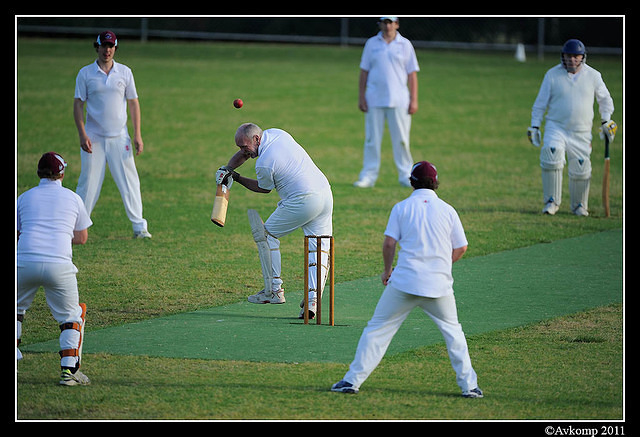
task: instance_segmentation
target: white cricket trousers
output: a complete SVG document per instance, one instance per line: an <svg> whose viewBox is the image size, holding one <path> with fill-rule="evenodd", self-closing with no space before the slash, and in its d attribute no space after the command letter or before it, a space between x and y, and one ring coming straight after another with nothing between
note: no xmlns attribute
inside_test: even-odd
<svg viewBox="0 0 640 437"><path fill-rule="evenodd" d="M273 279L272 290L276 291L280 289L283 282L281 278L281 267L280 238L291 233L300 227L305 235L332 235L333 199L331 189L326 190L280 201L276 209L265 222L265 228L268 234L267 239L271 251ZM328 239L322 239L322 256L321 265L325 271L322 276L326 281L326 272L328 268L328 261L329 243ZM315 263L317 242L314 238L309 240L309 264ZM316 267L311 266L308 273L309 288L316 289L317 278ZM325 287L323 282L321 290Z"/></svg>
<svg viewBox="0 0 640 437"><path fill-rule="evenodd" d="M76 191L83 201L90 216L96 204L100 194L107 164L120 193L127 216L131 222L134 232L139 232L147 229L147 223L142 214L143 210L139 178L135 164L133 149L130 138L128 134L117 137L103 137L90 134L92 145L92 154L81 150L81 172Z"/></svg>
<svg viewBox="0 0 640 437"><path fill-rule="evenodd" d="M363 331L357 347L355 357L343 379L358 388L362 384L379 364L395 334L411 311L416 307L420 307L435 323L444 337L452 366L457 376L457 383L463 392L478 387L476 373L472 367L465 336L458 321L455 299L453 295L437 298L429 298L410 294L400 291L389 284L385 289L376 307L374 314Z"/></svg>
<svg viewBox="0 0 640 437"><path fill-rule="evenodd" d="M17 264L17 315L24 315L31 305L38 290L42 285L47 303L54 318L59 325L70 322L81 323L82 309L79 305L79 299L76 275L78 270L73 263L61 263L27 262L19 260ZM61 332L59 339L61 350L79 348L80 333L73 329L66 329ZM62 357L60 366L67 367L75 367L78 357ZM17 330L17 338L21 337L22 323L18 321Z"/></svg>
<svg viewBox="0 0 640 437"><path fill-rule="evenodd" d="M404 185L408 185L411 169L414 163L410 150L410 139L411 117L406 108L378 107L369 107L365 115L365 136L363 160L363 166L359 176L360 180L364 181L375 182L378 177L381 159L381 146L386 120L388 127L392 145L393 156L398 174L398 181Z"/></svg>

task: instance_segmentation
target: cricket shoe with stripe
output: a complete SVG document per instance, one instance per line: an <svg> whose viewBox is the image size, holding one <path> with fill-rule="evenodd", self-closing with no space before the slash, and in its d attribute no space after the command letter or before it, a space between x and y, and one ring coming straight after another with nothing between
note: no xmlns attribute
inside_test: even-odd
<svg viewBox="0 0 640 437"><path fill-rule="evenodd" d="M462 392L462 396L466 398L483 398L483 394L482 390L478 387L476 387L476 388Z"/></svg>
<svg viewBox="0 0 640 437"><path fill-rule="evenodd" d="M59 384L67 386L84 385L89 385L90 381L88 377L78 370L73 374L70 369L66 368L62 370Z"/></svg>
<svg viewBox="0 0 640 437"><path fill-rule="evenodd" d="M317 304L315 295L314 293L314 297L310 298L309 301L309 320L314 320L317 309ZM300 319L304 319L304 298L300 303L300 307L301 309L298 318Z"/></svg>
<svg viewBox="0 0 640 437"><path fill-rule="evenodd" d="M248 298L248 302L252 303L261 304L283 304L287 301L284 296L284 289L280 288L277 292L273 292L269 295L266 294L264 289L254 295L250 295Z"/></svg>
<svg viewBox="0 0 640 437"><path fill-rule="evenodd" d="M340 381L332 385L331 390L331 391L352 394L357 394L359 390L359 389L348 382L343 380Z"/></svg>
<svg viewBox="0 0 640 437"><path fill-rule="evenodd" d="M135 231L133 234L133 239L151 239L152 237L152 235L145 229L140 231Z"/></svg>
<svg viewBox="0 0 640 437"><path fill-rule="evenodd" d="M555 215L556 213L559 209L559 205L557 205L551 198L545 205L542 211L544 213L542 214L551 215Z"/></svg>

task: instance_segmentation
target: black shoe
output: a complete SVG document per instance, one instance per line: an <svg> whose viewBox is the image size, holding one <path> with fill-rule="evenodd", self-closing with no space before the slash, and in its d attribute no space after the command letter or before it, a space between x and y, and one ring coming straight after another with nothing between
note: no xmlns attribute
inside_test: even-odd
<svg viewBox="0 0 640 437"><path fill-rule="evenodd" d="M343 380L340 381L332 385L331 390L331 391L336 392L346 393L353 394L357 394L359 390L350 383Z"/></svg>

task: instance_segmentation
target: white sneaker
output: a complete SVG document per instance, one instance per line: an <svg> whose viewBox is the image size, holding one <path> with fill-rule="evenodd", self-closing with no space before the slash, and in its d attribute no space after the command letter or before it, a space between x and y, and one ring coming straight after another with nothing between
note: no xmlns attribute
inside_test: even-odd
<svg viewBox="0 0 640 437"><path fill-rule="evenodd" d="M145 230L134 232L133 237L135 239L150 239L153 237L152 236L145 228Z"/></svg>
<svg viewBox="0 0 640 437"><path fill-rule="evenodd" d="M264 289L254 295L250 295L248 298L248 302L252 303L261 304L285 304L286 300L284 296L284 289L281 288L279 291L273 292L269 295L266 294Z"/></svg>
<svg viewBox="0 0 640 437"><path fill-rule="evenodd" d="M476 387L476 388L462 392L462 396L466 398L483 398L483 394L482 390L478 387Z"/></svg>
<svg viewBox="0 0 640 437"><path fill-rule="evenodd" d="M588 210L584 208L582 204L579 204L577 208L575 209L574 209L573 213L578 216L589 216Z"/></svg>
<svg viewBox="0 0 640 437"><path fill-rule="evenodd" d="M90 381L88 377L78 370L73 374L69 369L65 369L61 371L60 385L72 386L79 385L89 385Z"/></svg>
<svg viewBox="0 0 640 437"><path fill-rule="evenodd" d="M545 205L542 211L545 214L551 215L555 215L558 210L559 210L559 206L554 202L550 201L545 204Z"/></svg>
<svg viewBox="0 0 640 437"><path fill-rule="evenodd" d="M314 293L314 297L310 298L309 301L309 320L315 319L314 318L317 311L317 301ZM300 308L301 308L298 318L300 319L304 319L304 299L303 299L300 304Z"/></svg>
<svg viewBox="0 0 640 437"><path fill-rule="evenodd" d="M375 183L375 182L368 180L359 180L353 183L354 188L355 187L362 188L369 188L374 187Z"/></svg>

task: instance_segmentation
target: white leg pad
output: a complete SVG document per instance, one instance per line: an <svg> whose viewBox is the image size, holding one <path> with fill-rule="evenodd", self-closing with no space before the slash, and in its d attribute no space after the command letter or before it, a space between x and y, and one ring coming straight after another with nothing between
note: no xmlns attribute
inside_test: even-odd
<svg viewBox="0 0 640 437"><path fill-rule="evenodd" d="M560 205L562 200L562 169L547 169L543 168L542 171L543 199L543 203L546 204L552 200L556 205Z"/></svg>
<svg viewBox="0 0 640 437"><path fill-rule="evenodd" d="M590 186L590 179L576 179L569 177L569 188L571 204L571 208L572 212L576 212L581 206L585 211L588 211L588 202Z"/></svg>
<svg viewBox="0 0 640 437"><path fill-rule="evenodd" d="M272 291L273 274L271 258L271 251L267 239L267 233L264 224L257 211L249 208L248 213L249 221L253 237L256 244L261 265L264 282L265 295L269 296Z"/></svg>
<svg viewBox="0 0 640 437"><path fill-rule="evenodd" d="M586 211L588 210L588 201L590 185L591 171L592 171L590 158L581 158L575 157L569 159L568 167L569 183L569 188L571 204L571 210L574 212L581 207Z"/></svg>

